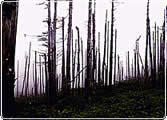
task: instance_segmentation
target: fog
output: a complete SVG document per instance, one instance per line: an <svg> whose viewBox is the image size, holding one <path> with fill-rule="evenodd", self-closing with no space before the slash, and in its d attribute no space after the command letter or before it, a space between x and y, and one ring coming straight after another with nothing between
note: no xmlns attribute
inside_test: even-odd
<svg viewBox="0 0 167 120"><path fill-rule="evenodd" d="M34 84L32 81L33 75L32 71L33 67L33 63L35 58L34 51L47 52L46 48L42 46L42 42L38 41L36 35L40 35L44 32L47 32L47 23L42 21L47 20L47 12L46 5L36 5L45 1L43 0L20 0L19 3L18 21L17 36L16 44L15 67L15 74L17 79L17 62L19 59L19 94L21 91L23 82L25 65L25 55L28 55L29 46L29 42L32 42L30 72L30 85ZM114 29L117 29L117 52L120 56L121 61L125 64L125 60L126 52L130 50L130 60L133 56L133 50L135 47L135 42L137 38L141 35L139 42L140 46L140 53L143 60L144 60L144 56L146 35L146 20L147 0L119 0L115 3L114 20L115 18L114 25ZM80 30L80 35L82 38L84 45L84 52L87 47L87 32L88 10L88 0L73 0L73 22L74 40L77 39L77 34L75 26L78 26ZM100 32L101 42L100 47L101 45L101 61L103 56L104 38L104 29L106 9L108 10L108 20L111 20L111 9L112 7L111 0L106 0L104 1L100 0L96 0L96 40L97 40L98 36L98 32ZM151 32L154 28L155 21L158 26L162 26L163 22L165 6L167 5L165 0L150 0L150 20ZM58 20L61 20L62 17L65 17L65 39L67 34L68 16L68 1L58 1ZM61 41L61 29L57 29L57 41ZM53 8L53 0L51 3L51 9L52 21L54 13ZM61 61L58 62L59 65L57 69L60 71L61 67ZM61 43L57 43L58 49L62 50L61 49ZM61 26L61 22L57 22L57 26ZM15 94L16 92L17 85L15 86ZM98 42L96 41L96 47ZM39 61L39 58L36 60ZM65 43L66 46L66 40Z"/></svg>

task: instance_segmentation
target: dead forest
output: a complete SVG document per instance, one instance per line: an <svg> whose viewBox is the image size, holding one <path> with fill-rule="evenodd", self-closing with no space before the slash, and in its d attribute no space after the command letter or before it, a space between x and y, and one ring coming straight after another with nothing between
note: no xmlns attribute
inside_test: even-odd
<svg viewBox="0 0 167 120"><path fill-rule="evenodd" d="M20 63L17 59L17 67L15 75L14 72L14 49L16 41L17 19L17 14L18 10L16 6L20 3L5 3L2 7L2 11L6 11L2 15L2 45L3 49L2 54L2 108L4 116L10 117L16 108L15 101L23 100L31 101L33 98L37 103L40 97L47 106L51 106L55 104L59 104L58 102L60 98L65 98L69 96L75 97L80 96L89 103L90 96L98 96L99 90L104 90L106 89L114 95L115 89L121 89L125 87L134 91L137 89L143 90L150 89L165 90L165 73L167 70L167 58L166 60L167 53L165 35L166 13L164 10L164 19L161 25L154 24L154 27L151 27L149 14L150 8L149 6L151 1L148 0L145 4L147 4L146 19L145 21L146 25L145 51L143 59L141 54L139 41L141 37L140 35L136 37L134 49L129 51L125 51L126 61L121 58L117 49L120 46L117 43L117 33L120 31L114 26L115 18L115 0L112 0L112 6L110 10L106 10L104 21L105 21L104 32L104 36L102 36L100 32L96 30L96 13L96 0L89 0L88 7L87 34L87 38L82 39L80 26L73 26L72 20L73 18L73 0L69 0L67 3L69 7L68 10L68 17L64 16L60 19L57 18L57 9L59 4L58 0L54 0L54 12L51 14L51 1L49 0L45 2L38 5L46 5L48 12L47 20L43 22L47 25L47 32L43 32L41 35L37 35L38 42L42 42L43 47L47 48L47 52L33 51L31 49L32 42L29 43L29 51L25 59L24 78L22 83L19 83ZM56 38L57 31L61 31L61 39ZM73 35L74 31L77 35L77 39L74 39ZM83 45L83 40L86 40L86 49ZM67 37L65 31L65 25L67 25ZM101 40L104 41L104 46L101 46ZM11 22L13 26L8 26L8 22ZM14 96L14 86L16 91L16 96ZM10 105L14 106L10 112ZM31 58L33 53L36 58ZM66 23L64 19L68 19L68 23ZM33 77L29 77L31 73L33 73ZM53 13L54 19L50 18ZM134 56L129 56L131 52ZM31 65L34 69L29 69ZM22 84L20 89L18 84ZM62 117L70 117L68 116L59 116ZM35 60L33 63L31 59ZM11 15L6 12L12 13Z"/></svg>

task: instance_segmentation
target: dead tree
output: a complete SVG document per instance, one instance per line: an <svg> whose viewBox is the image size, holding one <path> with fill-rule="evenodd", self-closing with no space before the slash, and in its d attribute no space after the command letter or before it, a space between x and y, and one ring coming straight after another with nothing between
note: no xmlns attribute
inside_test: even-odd
<svg viewBox="0 0 167 120"><path fill-rule="evenodd" d="M106 71L106 78L105 82L106 80L105 86L107 86L108 80L108 61L109 57L108 59L109 51L109 20L108 22L107 35L107 58Z"/></svg>
<svg viewBox="0 0 167 120"><path fill-rule="evenodd" d="M118 54L118 75L117 73L119 82L120 84L120 58Z"/></svg>
<svg viewBox="0 0 167 120"><path fill-rule="evenodd" d="M57 51L56 46L57 48L56 43L56 34L57 20L57 0L55 0L54 3L54 14L53 29L53 35L54 43L53 48L54 46L53 51L53 79L55 83L55 88L54 89L55 93L54 93L56 97L58 89L57 72L57 64L56 66L57 61L56 56L57 52L56 49Z"/></svg>
<svg viewBox="0 0 167 120"><path fill-rule="evenodd" d="M137 41L136 45L137 43L137 77L140 82L140 70L139 57L139 43Z"/></svg>
<svg viewBox="0 0 167 120"><path fill-rule="evenodd" d="M73 85L73 79L74 75L73 77L74 70L73 69L74 60L73 57L74 59L74 54L73 41L73 30L72 28L71 41L71 45L72 57L71 56L72 63L71 61L72 65L71 63L72 73L71 71L72 79L71 83L72 81L71 85L73 86L71 86L72 90L72 96L73 94L73 88L74 90Z"/></svg>
<svg viewBox="0 0 167 120"><path fill-rule="evenodd" d="M116 82L116 56L117 50L116 52L117 44L117 29L115 29L115 50L114 63L114 86Z"/></svg>
<svg viewBox="0 0 167 120"><path fill-rule="evenodd" d="M128 60L127 58L128 62L128 80L130 80L130 67L129 54L129 50L128 53Z"/></svg>
<svg viewBox="0 0 167 120"><path fill-rule="evenodd" d="M162 33L160 39L160 46L161 44L160 51L160 85L161 89L165 89L165 84L164 86L165 82L165 11L164 14L164 21L162 27Z"/></svg>
<svg viewBox="0 0 167 120"><path fill-rule="evenodd" d="M136 47L134 50L134 79L137 80L136 75Z"/></svg>
<svg viewBox="0 0 167 120"><path fill-rule="evenodd" d="M42 80L41 71L42 73L41 68L41 56L39 56L39 70L40 70L39 72L40 76L39 74L39 79L40 81L39 80L40 86L40 96L42 93Z"/></svg>
<svg viewBox="0 0 167 120"><path fill-rule="evenodd" d="M19 92L18 94L19 88L19 59L17 62L17 97L19 97Z"/></svg>
<svg viewBox="0 0 167 120"><path fill-rule="evenodd" d="M122 82L124 79L124 74L123 71L124 73L123 68L123 64L122 66Z"/></svg>
<svg viewBox="0 0 167 120"><path fill-rule="evenodd" d="M31 43L30 41L29 48L29 54L28 63L27 74L27 78L26 91L26 97L28 94L29 89L28 91L29 85L29 72L30 66L31 52Z"/></svg>
<svg viewBox="0 0 167 120"><path fill-rule="evenodd" d="M48 0L48 74L49 72L48 81L49 84L48 89L48 100L49 104L52 104L53 102L54 97L53 86L52 69L51 71L51 15L50 4L50 0Z"/></svg>
<svg viewBox="0 0 167 120"><path fill-rule="evenodd" d="M67 67L66 72L66 76L65 87L66 95L67 95L71 94L69 93L70 91L70 84L71 78L70 80L71 76L71 67L70 69L71 63L71 56L70 58L71 54L71 40L72 36L71 38L72 32L72 13L73 1L71 0L69 2L69 17L68 30L67 45L67 59L66 63L67 61L66 65Z"/></svg>
<svg viewBox="0 0 167 120"><path fill-rule="evenodd" d="M104 38L104 48L103 61L102 75L103 84L104 86L104 82L106 81L104 81L106 76L105 75L106 59L106 48L107 34L107 11L106 9L106 14L105 25Z"/></svg>
<svg viewBox="0 0 167 120"><path fill-rule="evenodd" d="M147 26L146 31L146 41L145 56L145 80L146 84L150 84L150 81L148 81L148 59L147 61L148 54L147 56L148 47L149 45L149 56L150 54L149 58L150 56L150 61L151 71L152 81L154 79L152 75L153 75L152 62L152 57L151 42L151 37L150 33L151 35L150 30L150 26L149 11L149 0L148 0L147 7L147 13L146 26Z"/></svg>
<svg viewBox="0 0 167 120"><path fill-rule="evenodd" d="M42 93L44 96L44 67L42 65Z"/></svg>
<svg viewBox="0 0 167 120"><path fill-rule="evenodd" d="M77 71L77 75L80 71L80 38L79 29L76 25L76 27L78 38L78 62ZM80 95L80 73L78 76L78 95Z"/></svg>
<svg viewBox="0 0 167 120"><path fill-rule="evenodd" d="M83 41L81 39L81 50L82 62L82 69L83 71ZM84 88L84 75L82 71L82 87Z"/></svg>
<svg viewBox="0 0 167 120"><path fill-rule="evenodd" d="M37 59L37 52L35 50L35 87L34 85L35 89L35 95L36 97L38 93L37 82L37 65L36 67Z"/></svg>
<svg viewBox="0 0 167 120"><path fill-rule="evenodd" d="M155 33L153 30L153 36L152 34L153 38L153 59L154 67L153 71L154 69L154 75L153 73L154 79L152 80L154 80L152 84L153 86L154 87L155 87L156 77L156 22L155 25ZM154 34L155 34L155 35L154 36Z"/></svg>
<svg viewBox="0 0 167 120"><path fill-rule="evenodd" d="M132 57L131 69L132 69L131 73L132 72L131 76L132 80L134 76L133 75L133 59Z"/></svg>
<svg viewBox="0 0 167 120"><path fill-rule="evenodd" d="M64 43L64 16L62 19L62 90L65 95L65 56Z"/></svg>
<svg viewBox="0 0 167 120"><path fill-rule="evenodd" d="M46 97L48 97L48 79L47 68L46 55L47 54L44 54L45 66L45 89Z"/></svg>
<svg viewBox="0 0 167 120"><path fill-rule="evenodd" d="M112 84L112 76L113 62L112 56L113 52L113 30L114 26L113 28L114 24L114 0L112 0L112 4L111 17L111 36L110 49L110 65L109 78L110 81L109 82L110 87Z"/></svg>
<svg viewBox="0 0 167 120"><path fill-rule="evenodd" d="M3 2L3 6L1 6L2 17L1 21L2 33L2 71L2 115L4 118L7 117L9 118L15 110L14 105L14 89L15 75L14 68L15 50L16 39L17 27L18 9L18 3L20 2Z"/></svg>
<svg viewBox="0 0 167 120"><path fill-rule="evenodd" d="M88 29L87 44L87 70L86 75L87 73L86 77L85 86L85 94L86 98L89 96L91 91L90 90L91 80L92 82L91 78L92 80L92 75L89 73L92 73L92 56L91 41L91 22L92 8L92 0L89 0L88 11Z"/></svg>
<svg viewBox="0 0 167 120"><path fill-rule="evenodd" d="M95 0L94 1L94 13L92 15L92 35L93 49L93 72L92 70L93 74L92 73L93 81L92 79L93 83L93 89L94 91L95 83L95 79L96 65L96 57L95 46L96 42L95 44L96 39L95 41L96 37L96 23L95 25L96 20L95 22L96 18L95 19L96 15L95 17L96 13L96 4Z"/></svg>
<svg viewBox="0 0 167 120"><path fill-rule="evenodd" d="M26 81L27 69L27 64L28 56L26 56L25 64L25 68L24 77L22 88L21 96L23 96L24 89ZM25 92L25 94L26 94L26 93Z"/></svg>
<svg viewBox="0 0 167 120"><path fill-rule="evenodd" d="M101 61L100 48L100 32L98 32L98 54L99 52L98 59L98 84L100 87L101 81Z"/></svg>

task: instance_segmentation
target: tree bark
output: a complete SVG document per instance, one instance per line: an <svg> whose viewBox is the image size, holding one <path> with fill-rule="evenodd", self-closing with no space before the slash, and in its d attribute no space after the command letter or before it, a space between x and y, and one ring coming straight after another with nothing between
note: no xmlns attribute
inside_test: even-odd
<svg viewBox="0 0 167 120"><path fill-rule="evenodd" d="M69 16L68 31L67 46L67 59L66 63L67 61L66 67L67 65L66 74L66 83L65 81L66 86L65 84L66 88L65 86L66 95L70 95L70 86L71 82L70 84L71 78L71 66L70 68L71 64L71 40L72 36L71 38L72 32L72 13L73 1L71 0L69 2Z"/></svg>
<svg viewBox="0 0 167 120"><path fill-rule="evenodd" d="M5 117L10 117L13 113L15 108L14 107L14 86L15 78L14 67L15 49L16 39L17 27L18 9L18 2L3 2L2 11L2 116Z"/></svg>

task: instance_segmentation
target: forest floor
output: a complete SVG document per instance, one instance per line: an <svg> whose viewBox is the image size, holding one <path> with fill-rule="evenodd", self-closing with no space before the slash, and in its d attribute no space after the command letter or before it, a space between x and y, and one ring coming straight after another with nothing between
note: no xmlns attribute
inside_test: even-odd
<svg viewBox="0 0 167 120"><path fill-rule="evenodd" d="M141 89L133 87L134 88L130 87L126 86L127 87L118 86L120 87L105 88L97 89L96 91L96 95L89 97L87 101L83 96L72 96L66 97L60 96L57 98L57 102L53 105L51 106L47 106L47 104L43 102L45 98L39 97L35 97L37 98L32 97L16 99L16 114L12 117L23 118L162 118L164 117L165 109L165 101L164 97L165 91L160 89L153 88Z"/></svg>

